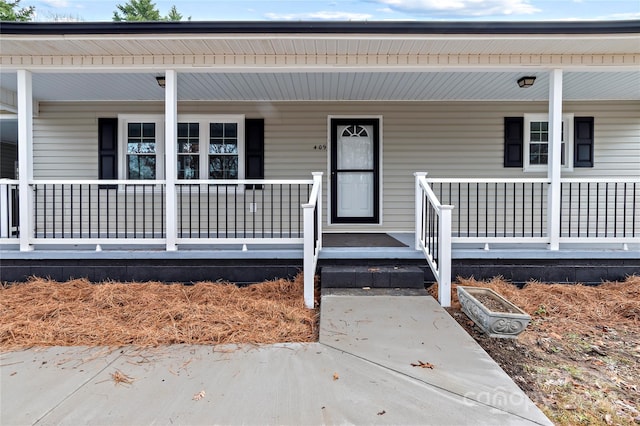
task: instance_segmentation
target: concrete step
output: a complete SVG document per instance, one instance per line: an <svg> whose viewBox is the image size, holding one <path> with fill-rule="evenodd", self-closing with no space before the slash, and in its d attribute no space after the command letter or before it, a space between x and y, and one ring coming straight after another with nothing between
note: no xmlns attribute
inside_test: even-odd
<svg viewBox="0 0 640 426"><path fill-rule="evenodd" d="M424 288L424 271L420 268L416 266L408 266L328 266L322 267L320 276L321 288L360 288L364 287L377 288Z"/></svg>

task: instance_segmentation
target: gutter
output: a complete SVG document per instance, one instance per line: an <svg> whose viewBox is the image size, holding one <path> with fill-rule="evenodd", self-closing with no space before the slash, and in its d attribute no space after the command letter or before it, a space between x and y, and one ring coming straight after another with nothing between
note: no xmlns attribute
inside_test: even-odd
<svg viewBox="0 0 640 426"><path fill-rule="evenodd" d="M135 34L139 35L150 34L301 34L371 34L432 35L455 34L459 35L502 34L522 35L547 34L621 34L640 33L640 20L621 20L617 21L553 21L495 22L413 21L407 22L395 21L349 22L319 21L307 22L247 21L184 21L162 22L2 22L0 26L0 35L48 35Z"/></svg>

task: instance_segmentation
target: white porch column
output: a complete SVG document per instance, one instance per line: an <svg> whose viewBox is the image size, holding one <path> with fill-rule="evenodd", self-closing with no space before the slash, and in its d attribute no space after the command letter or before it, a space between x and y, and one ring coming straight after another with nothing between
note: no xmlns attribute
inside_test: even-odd
<svg viewBox="0 0 640 426"><path fill-rule="evenodd" d="M19 181L19 238L21 251L29 251L34 250L30 243L33 235L34 224L33 221L34 214L33 209L33 192L29 185L29 181L33 179L33 171L32 169L33 161L32 157L33 153L32 141L33 131L33 107L32 84L32 75L30 71L24 70L17 70L17 77L18 130L18 159Z"/></svg>
<svg viewBox="0 0 640 426"><path fill-rule="evenodd" d="M177 212L176 197L177 155L177 71L168 69L165 73L165 182L166 180L165 195L166 201L165 205L166 231L166 251L177 251Z"/></svg>
<svg viewBox="0 0 640 426"><path fill-rule="evenodd" d="M549 250L559 250L561 200L560 195L561 185L560 181L561 177L561 160L562 116L562 97L563 73L561 69L555 69L550 72L549 85L549 121L548 176L550 184L548 196L548 233L550 240Z"/></svg>

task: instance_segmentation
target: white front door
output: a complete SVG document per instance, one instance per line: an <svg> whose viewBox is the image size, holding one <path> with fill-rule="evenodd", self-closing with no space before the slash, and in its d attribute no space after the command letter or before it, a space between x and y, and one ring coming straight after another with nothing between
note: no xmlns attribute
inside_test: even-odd
<svg viewBox="0 0 640 426"><path fill-rule="evenodd" d="M331 123L332 143L332 223L378 223L378 139L378 120L366 119L333 119Z"/></svg>

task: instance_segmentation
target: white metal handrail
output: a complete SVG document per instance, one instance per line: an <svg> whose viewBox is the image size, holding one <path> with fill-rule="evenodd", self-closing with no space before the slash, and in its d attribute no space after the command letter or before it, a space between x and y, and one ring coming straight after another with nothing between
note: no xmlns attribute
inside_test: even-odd
<svg viewBox="0 0 640 426"><path fill-rule="evenodd" d="M422 251L438 283L438 300L442 306L447 307L451 305L451 221L453 205L442 205L426 180L426 173L415 173L416 182L415 189L415 205L416 237L415 248Z"/></svg>
<svg viewBox="0 0 640 426"><path fill-rule="evenodd" d="M309 198L308 203L302 205L304 212L304 257L303 264L304 286L304 296L305 306L310 309L314 307L315 273L319 254L322 248L322 172L313 172L313 187Z"/></svg>
<svg viewBox="0 0 640 426"><path fill-rule="evenodd" d="M12 235L8 228L0 237L0 243L20 243L21 248L32 249L33 245L49 244L165 244L169 250L167 229L170 221L180 219L180 215L166 216L162 206L167 204L166 180L98 179L30 179L27 184L28 192L23 198L31 198L28 209L33 220L30 227L23 227L20 240ZM321 228L321 189L318 185L319 176L312 179L300 179L178 180L174 185L190 199L183 200L196 209L201 205L198 195L210 192L224 194L224 190L239 194L237 200L230 195L227 199L232 206L220 205L220 211L228 208L237 209L238 224L246 219L248 228L226 228L215 232L201 227L203 223L186 218L186 226L194 225L197 229L172 240L182 244L304 244L303 212L300 205L307 202L312 203L319 219L315 220ZM279 204L265 215L271 223L263 223L249 230L249 211L255 214L255 207L249 205L251 193L258 193L261 198L269 186L276 188L272 196ZM2 179L0 186L7 192L20 181ZM13 205L8 201L0 206L4 212L2 217L9 216L8 210ZM321 231L314 244L319 250L321 246ZM126 203L130 208L128 214L122 210ZM206 212L200 212L200 218L206 221ZM142 226L135 228L136 219ZM200 193L195 187L203 188ZM237 211L230 211L231 216Z"/></svg>
<svg viewBox="0 0 640 426"><path fill-rule="evenodd" d="M504 243L527 244L550 244L554 240L560 243L604 244L621 243L626 248L628 244L640 243L640 177L566 177L560 179L559 198L558 204L552 208L549 203L550 180L546 178L425 178L439 200L456 206L452 220L452 243L478 243L487 245ZM551 226L554 222L559 224L557 230Z"/></svg>
<svg viewBox="0 0 640 426"><path fill-rule="evenodd" d="M17 214L18 192L19 181L10 179L0 179L0 240L9 243L18 243L18 229L17 222L19 214Z"/></svg>

